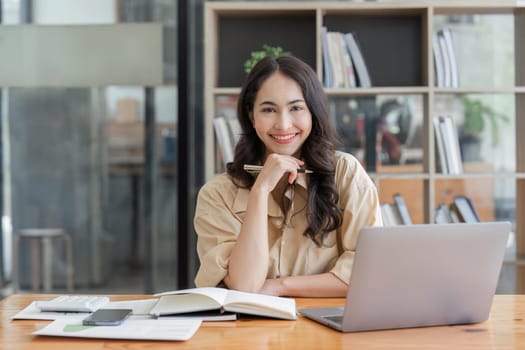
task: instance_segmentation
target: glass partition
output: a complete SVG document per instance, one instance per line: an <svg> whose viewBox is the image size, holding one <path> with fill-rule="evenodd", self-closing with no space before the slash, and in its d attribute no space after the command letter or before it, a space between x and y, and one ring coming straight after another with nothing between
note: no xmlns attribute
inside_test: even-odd
<svg viewBox="0 0 525 350"><path fill-rule="evenodd" d="M5 16L0 27L2 51L5 59L18 60L18 64L0 67L2 131L3 219L4 281L11 280L9 260L11 241L24 229L62 228L73 238L75 292L104 293L144 293L176 288L177 230L177 123L176 1L88 1L63 2L36 0L34 1L1 1ZM65 272L67 268L62 241L52 241L52 291L64 290L66 286ZM32 251L29 242L21 241L17 260L19 289L31 289L31 275L42 272L31 270Z"/></svg>

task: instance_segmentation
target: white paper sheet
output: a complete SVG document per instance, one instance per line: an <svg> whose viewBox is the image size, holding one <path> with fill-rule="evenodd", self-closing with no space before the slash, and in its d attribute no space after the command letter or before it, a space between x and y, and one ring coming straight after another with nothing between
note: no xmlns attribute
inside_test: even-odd
<svg viewBox="0 0 525 350"><path fill-rule="evenodd" d="M128 319L119 326L83 326L81 320L62 319L58 319L45 327L32 333L36 335L89 338L118 339L143 340L157 340L184 341L190 339L200 327L201 321L193 319L189 320Z"/></svg>

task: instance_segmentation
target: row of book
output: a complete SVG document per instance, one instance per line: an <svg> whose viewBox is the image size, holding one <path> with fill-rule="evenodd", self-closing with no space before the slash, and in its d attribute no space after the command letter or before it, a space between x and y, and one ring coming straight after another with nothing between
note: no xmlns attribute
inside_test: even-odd
<svg viewBox="0 0 525 350"><path fill-rule="evenodd" d="M463 173L462 160L457 129L453 119L449 116L436 116L433 120L434 126L435 142L437 150L437 167L439 171L444 174L448 174L457 175Z"/></svg>
<svg viewBox="0 0 525 350"><path fill-rule="evenodd" d="M457 223L459 222L470 223L480 222L479 216L471 199L463 195L459 195L454 197L452 202L448 205L442 203L436 208L435 213L435 223Z"/></svg>
<svg viewBox="0 0 525 350"><path fill-rule="evenodd" d="M383 226L409 225L413 223L409 212L403 197L399 193L393 194L393 203L381 203L381 210L383 221Z"/></svg>
<svg viewBox="0 0 525 350"><path fill-rule="evenodd" d="M368 87L372 86L370 75L356 33L351 32L347 33L335 32L329 32L323 25L321 33L321 39L323 60L324 86L328 88L341 88ZM452 31L450 28L446 27L437 31L432 37L433 45L434 64L436 81L437 87L450 87L455 88L459 87L459 75Z"/></svg>
<svg viewBox="0 0 525 350"><path fill-rule="evenodd" d="M458 67L454 45L452 32L450 28L444 28L436 32L432 38L436 83L437 87L450 87L455 88L459 87L459 80Z"/></svg>
<svg viewBox="0 0 525 350"><path fill-rule="evenodd" d="M449 223L471 223L480 222L479 216L471 199L464 195L456 195L453 199L452 203L448 205L442 203L435 209L434 222L438 224ZM409 212L403 197L397 193L393 195L394 203L381 203L381 210L384 226L409 225L413 223Z"/></svg>
<svg viewBox="0 0 525 350"><path fill-rule="evenodd" d="M326 88L339 88L370 87L372 84L368 69L355 33L328 32L326 27L322 26L321 38L323 61L323 68L324 76L323 83Z"/></svg>

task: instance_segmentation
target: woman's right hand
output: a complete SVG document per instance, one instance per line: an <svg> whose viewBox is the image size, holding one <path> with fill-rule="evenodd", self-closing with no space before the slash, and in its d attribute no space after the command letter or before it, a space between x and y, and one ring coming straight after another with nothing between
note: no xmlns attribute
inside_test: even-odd
<svg viewBox="0 0 525 350"><path fill-rule="evenodd" d="M287 176L287 181L292 184L298 176L297 168L304 166L304 162L291 156L276 154L271 154L267 158L250 191L243 223L235 245L232 250L229 262L228 273L223 280L229 288L254 293L258 292L263 288L268 270L269 258L268 233L268 207L269 195L278 185L283 176ZM278 293L268 284L265 288L267 293Z"/></svg>
<svg viewBox="0 0 525 350"><path fill-rule="evenodd" d="M284 175L288 173L288 183L293 184L298 175L297 169L304 165L303 161L292 156L284 155L273 153L268 156L261 171L259 173L252 189L261 189L269 193L275 188Z"/></svg>

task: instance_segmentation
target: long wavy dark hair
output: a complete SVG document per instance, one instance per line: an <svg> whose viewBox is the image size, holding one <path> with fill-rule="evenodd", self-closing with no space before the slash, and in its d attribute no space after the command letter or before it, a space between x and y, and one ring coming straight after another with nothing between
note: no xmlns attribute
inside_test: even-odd
<svg viewBox="0 0 525 350"><path fill-rule="evenodd" d="M308 227L304 234L312 239L317 245L321 245L324 238L329 232L340 226L342 219L342 211L337 204L339 198L335 184L335 163L334 154L337 140L336 135L329 118L327 97L321 84L316 74L311 67L299 59L292 56L283 56L277 57L269 56L264 58L255 66L247 77L240 94L237 106L237 116L241 126L242 133L235 149L234 161L227 165L227 172L238 186L245 188L251 188L256 180L252 175L243 170L243 164L260 164L264 161L265 147L255 132L250 116L253 111L255 98L262 84L272 75L278 72L292 79L300 86L307 106L312 116L312 129L309 136L302 146L301 155L306 167L315 172L307 176L308 195L307 208Z"/></svg>

